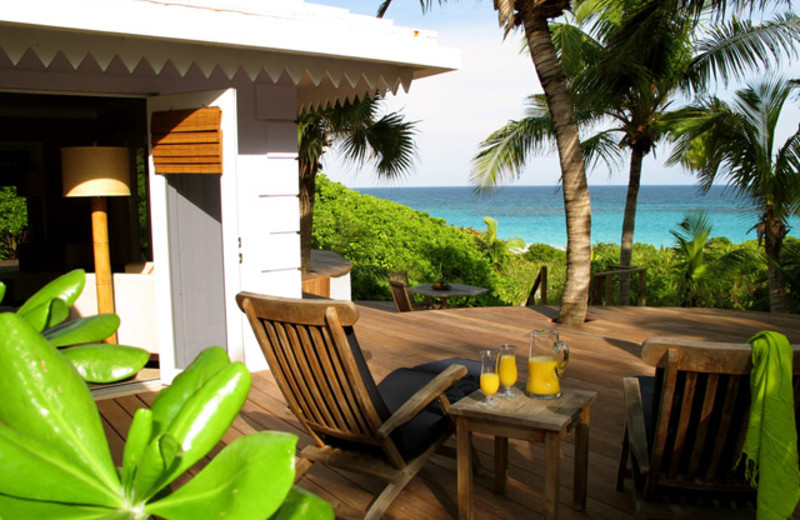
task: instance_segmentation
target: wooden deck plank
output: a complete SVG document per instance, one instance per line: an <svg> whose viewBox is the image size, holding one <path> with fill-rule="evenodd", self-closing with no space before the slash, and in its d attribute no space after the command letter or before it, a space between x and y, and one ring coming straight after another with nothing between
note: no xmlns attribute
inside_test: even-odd
<svg viewBox="0 0 800 520"><path fill-rule="evenodd" d="M529 332L538 329L557 327L572 356L561 385L599 392L591 411L587 512L581 513L571 509L573 442L571 435L562 444L560 511L561 519L634 519L632 495L615 491L616 466L624 427L622 377L653 373L638 357L642 341L657 335L679 336L705 340L744 342L761 329L777 330L787 335L792 342L800 343L800 320L797 316L723 310L634 307L590 307L586 323L576 326L561 326L552 321L557 315L556 307L496 307L440 310L405 313L387 312L382 306L358 306L362 317L355 327L362 348L371 352L370 369L378 382L395 368L451 357L479 358L479 350L509 343L518 345L520 380L525 380ZM474 519L542 518L541 491L543 487L543 447L510 440L510 453L509 482L504 496L493 492L493 477L487 468L493 468L493 443L490 437L475 435L475 444L484 469L474 482ZM451 518L457 515L455 459L437 455L393 503L383 517L389 520L424 518L434 520ZM254 374L253 387L241 414L223 440L223 445L251 431L274 429L298 434L298 447L306 446L311 439L289 412L269 371ZM365 478L315 465L298 484L347 510L364 511L379 487ZM99 403L112 450L121 454L122 441L135 409L152 404L155 393L149 392ZM452 438L446 446L456 446Z"/></svg>

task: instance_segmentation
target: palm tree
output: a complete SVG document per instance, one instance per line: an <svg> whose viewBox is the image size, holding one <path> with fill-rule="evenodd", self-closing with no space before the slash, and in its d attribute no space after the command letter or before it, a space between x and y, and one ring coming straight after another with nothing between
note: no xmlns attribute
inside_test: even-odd
<svg viewBox="0 0 800 520"><path fill-rule="evenodd" d="M591 238L591 217L590 198L584 163L579 140L578 127L564 72L561 67L549 29L548 20L562 15L564 11L570 9L570 0L494 0L494 8L498 13L499 21L506 34L517 28L523 28L527 46L545 96L553 121L555 140L560 162L566 220L567 240L566 277L558 321L573 324L582 323L586 316L590 278ZM379 7L378 16L383 16L392 0L384 0ZM432 6L433 0L419 0L424 11ZM438 0L441 5L446 0Z"/></svg>
<svg viewBox="0 0 800 520"><path fill-rule="evenodd" d="M791 44L800 37L797 17L793 15L778 16L775 21L757 25L733 19L702 38L696 37L694 20L688 11L680 11L669 17L641 17L642 3L622 1L604 4L601 12L577 12L577 21L593 29L589 33L567 22L553 25L553 40L563 64L581 128L604 128L582 142L585 161L590 165L601 159L611 167L624 148L630 151L628 185L620 246L620 265L631 266L636 212L643 160L671 130L666 115L681 89L704 86L709 77L728 72L736 73L792 50ZM532 96L525 119L512 121L486 139L474 161L473 178L478 185L494 185L499 177L520 174L529 155L547 152L547 142L554 138L551 116L539 98ZM630 277L621 277L618 304L625 305L630 301ZM650 36L644 40L635 28Z"/></svg>
<svg viewBox="0 0 800 520"><path fill-rule="evenodd" d="M715 97L709 97L677 114L682 123L674 134L675 148L667 163L674 164L679 163L698 174L702 189L707 190L720 178L724 178L739 195L748 199L758 208L759 218L756 228L768 260L768 280L771 312L782 312L786 311L786 295L784 279L778 268L783 241L788 232L787 217L797 213L800 206L800 129L779 146L775 139L776 126L782 109L792 90L792 85L786 80L771 78L738 91L732 104L728 104Z"/></svg>
<svg viewBox="0 0 800 520"><path fill-rule="evenodd" d="M360 165L369 161L375 163L377 175L386 178L396 178L411 170L416 152L414 140L415 123L404 121L402 114L394 112L378 117L382 98L376 95L359 98L303 112L298 117L298 134L300 189L299 199L300 207L301 267L303 271L309 270L312 235L316 177L321 168L321 159L326 149L335 144L339 144L344 152L343 157Z"/></svg>

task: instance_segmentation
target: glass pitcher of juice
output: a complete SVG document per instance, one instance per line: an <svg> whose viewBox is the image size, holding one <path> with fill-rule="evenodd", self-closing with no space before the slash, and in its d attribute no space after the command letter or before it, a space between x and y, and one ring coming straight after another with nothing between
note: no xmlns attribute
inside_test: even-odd
<svg viewBox="0 0 800 520"><path fill-rule="evenodd" d="M554 330L541 330L531 332L530 343L530 349L528 361L528 376L526 388L526 393L533 398L548 399L554 399L561 396L561 392L559 380L569 361L569 351L567 345L559 340L558 332Z"/></svg>

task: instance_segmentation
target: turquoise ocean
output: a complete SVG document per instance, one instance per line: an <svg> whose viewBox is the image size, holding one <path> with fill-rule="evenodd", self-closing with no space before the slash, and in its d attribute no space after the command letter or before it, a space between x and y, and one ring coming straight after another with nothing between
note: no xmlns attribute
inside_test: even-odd
<svg viewBox="0 0 800 520"><path fill-rule="evenodd" d="M356 188L359 192L395 202L446 220L449 224L481 230L487 228L483 220L487 215L498 220L498 235L505 239L520 237L528 243L542 243L561 248L566 247L566 230L561 187L545 186L507 186L484 195L477 195L471 187L406 187ZM726 237L735 243L756 239L756 233L751 229L757 221L757 211L748 201L736 197L733 191L723 186L715 186L706 194L701 194L695 186L659 186L649 185L640 187L634 241L670 248L675 242L670 230L676 228L686 215L695 212L706 211L713 226L711 237ZM591 186L592 224L592 242L620 243L624 207L627 186ZM791 217L789 236L800 237L800 217Z"/></svg>

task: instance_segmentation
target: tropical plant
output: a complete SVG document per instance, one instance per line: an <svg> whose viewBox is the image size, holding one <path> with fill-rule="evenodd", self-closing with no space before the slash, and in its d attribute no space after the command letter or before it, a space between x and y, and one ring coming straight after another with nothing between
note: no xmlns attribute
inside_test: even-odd
<svg viewBox="0 0 800 520"><path fill-rule="evenodd" d="M679 10L668 17L643 17L642 12L651 6L646 2L623 0L611 2L583 2L576 13L577 26L568 22L553 24L553 40L567 77L568 86L575 106L578 123L588 136L581 143L586 164L591 166L601 160L611 168L621 156L623 148L630 151L628 186L622 229L619 265L631 266L636 210L644 159L670 131L669 108L681 91L693 86L699 88L706 85L709 77L719 74L734 74L794 51L792 45L800 36L798 20L794 15L777 16L776 20L757 25L734 19L706 33L697 32L694 18L689 11ZM486 139L474 160L473 179L479 184L495 184L498 177L520 174L529 155L551 152L555 134L553 120L543 96L531 96L525 118L518 121L511 121ZM618 303L625 306L630 300L630 278L621 276Z"/></svg>
<svg viewBox="0 0 800 520"><path fill-rule="evenodd" d="M591 210L589 191L581 149L577 122L565 75L552 40L548 20L562 16L565 10L571 9L569 0L494 0L494 8L498 14L499 22L506 35L518 28L522 28L528 49L552 116L555 139L560 162L562 189L566 218L567 242L566 277L562 301L557 321L564 323L575 324L584 322L587 310L590 278L591 230ZM383 0L378 10L378 16L383 16L392 0ZM423 12L433 4L433 0L420 0ZM446 0L438 0L441 5Z"/></svg>
<svg viewBox="0 0 800 520"><path fill-rule="evenodd" d="M704 258L705 247L712 229L706 213L702 212L686 216L679 224L677 229L669 230L676 242L673 248L678 259L673 267L678 275L677 294L680 306L696 306L697 287L700 279L708 268Z"/></svg>
<svg viewBox="0 0 800 520"><path fill-rule="evenodd" d="M797 213L800 206L800 130L790 135L783 144L776 143L776 128L782 109L792 90L792 86L785 80L772 78L738 91L732 104L728 104L715 97L707 97L679 113L681 124L674 134L675 148L668 162L672 164L679 163L695 172L699 176L702 189L707 190L721 177L741 196L749 199L757 207L760 214L756 226L759 242L763 244L768 264L770 310L783 313L786 309L786 291L783 277L779 269L782 245L788 232L787 217Z"/></svg>
<svg viewBox="0 0 800 520"><path fill-rule="evenodd" d="M497 272L501 271L509 256L513 252L520 252L524 250L526 246L525 240L518 238L507 240L500 239L497 234L498 226L497 220L491 217L486 217L482 220L487 226L486 230L475 235L475 239L479 249L489 260Z"/></svg>
<svg viewBox="0 0 800 520"><path fill-rule="evenodd" d="M77 269L63 275L50 282L29 298L15 313L23 318L53 346L59 348L61 353L70 361L84 380L94 383L110 383L131 377L144 367L150 356L149 351L139 348L115 344L100 343L116 331L120 323L119 317L115 314L107 314L83 317L68 322L69 310L81 293L85 284L85 272L81 269ZM0 281L0 303L5 295L5 285Z"/></svg>
<svg viewBox="0 0 800 520"><path fill-rule="evenodd" d="M130 426L119 471L114 465L97 408L87 387L73 366L21 314L1 313L0 318L0 354L5 374L0 380L0 456L4 466L0 476L0 519L142 520L154 515L169 520L192 520L225 518L263 520L277 511L275 519L333 519L332 508L321 499L293 487L296 436L277 432L262 432L240 438L224 448L207 466L176 490L168 486L210 451L233 422L248 394L252 377L242 363L231 363L221 346L205 350L170 386L158 393L151 409L138 409Z"/></svg>
<svg viewBox="0 0 800 520"><path fill-rule="evenodd" d="M298 133L300 189L299 199L300 206L301 267L304 272L309 269L314 216L315 190L316 177L321 168L321 158L329 146L339 144L344 158L360 166L373 161L378 177L396 178L411 170L416 152L414 140L415 123L405 121L401 113L393 112L379 117L382 99L379 95L367 96L301 112L298 117Z"/></svg>

